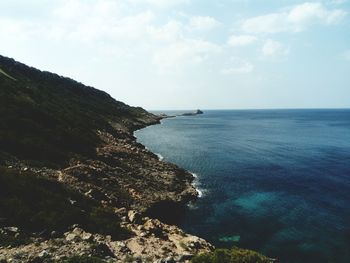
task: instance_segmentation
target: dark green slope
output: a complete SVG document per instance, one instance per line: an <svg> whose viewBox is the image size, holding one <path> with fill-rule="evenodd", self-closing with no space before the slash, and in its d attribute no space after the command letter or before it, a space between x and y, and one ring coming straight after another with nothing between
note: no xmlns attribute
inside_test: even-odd
<svg viewBox="0 0 350 263"><path fill-rule="evenodd" d="M106 130L113 134L117 132L113 126L130 130L136 129L157 121L156 117L141 108L131 107L114 99L105 92L84 85L71 79L47 72L41 71L18 62L12 59L0 56L0 157L2 161L14 156L22 160L30 160L31 164L65 166L71 157L93 157L96 147L99 143L99 139L96 134L96 130Z"/></svg>
<svg viewBox="0 0 350 263"><path fill-rule="evenodd" d="M37 175L29 171L19 171L15 169L9 169L0 166L0 229L4 226L15 226L20 228L25 235L17 238L5 235L0 231L0 246L15 245L31 241L25 238L35 232L47 237L52 231L65 232L72 224L78 224L85 229L94 233L110 235L115 239L125 238L129 235L128 231L120 227L120 218L109 208L102 207L99 203L88 198L60 183Z"/></svg>

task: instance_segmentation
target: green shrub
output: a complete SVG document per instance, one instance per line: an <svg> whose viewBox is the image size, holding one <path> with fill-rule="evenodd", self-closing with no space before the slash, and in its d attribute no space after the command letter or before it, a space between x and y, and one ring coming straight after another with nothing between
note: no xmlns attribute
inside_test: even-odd
<svg viewBox="0 0 350 263"><path fill-rule="evenodd" d="M121 228L119 223L119 219L112 210L105 208L97 207L93 207L89 215L89 221L86 225L87 228L104 235L110 235L116 239L120 239L128 237L131 234L128 230Z"/></svg>
<svg viewBox="0 0 350 263"><path fill-rule="evenodd" d="M49 233L54 230L57 231L64 231L70 226L74 224L78 224L88 231L95 233L110 235L115 239L119 239L128 236L128 231L120 227L120 219L113 211L103 208L97 203L69 189L60 183L46 179L38 177L30 172L20 172L16 170L0 167L0 218L2 218L0 225L16 226L27 232L44 232ZM70 202L74 200L74 205Z"/></svg>
<svg viewBox="0 0 350 263"><path fill-rule="evenodd" d="M212 252L208 253L201 254L194 257L191 262L194 263L271 263L271 260L264 256L256 252L249 250L242 249L235 247L231 249L217 249Z"/></svg>
<svg viewBox="0 0 350 263"><path fill-rule="evenodd" d="M30 243L30 239L24 236L22 236L16 237L12 235L8 235L1 233L0 234L0 246L6 247L9 246L13 247L23 245Z"/></svg>

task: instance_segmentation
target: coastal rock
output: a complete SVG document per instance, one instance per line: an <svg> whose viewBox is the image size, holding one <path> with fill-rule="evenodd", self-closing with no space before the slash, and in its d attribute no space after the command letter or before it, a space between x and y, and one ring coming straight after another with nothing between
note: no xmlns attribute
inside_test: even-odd
<svg viewBox="0 0 350 263"><path fill-rule="evenodd" d="M93 235L90 233L88 233L84 232L81 237L83 239L81 240L88 241L92 241L93 239Z"/></svg>
<svg viewBox="0 0 350 263"><path fill-rule="evenodd" d="M127 209L124 207L120 208L119 208L115 210L115 213L119 215L121 217L123 217L127 215Z"/></svg>
<svg viewBox="0 0 350 263"><path fill-rule="evenodd" d="M97 255L101 258L106 259L108 258L107 262L123 262L129 258L138 259L142 262L187 262L192 258L194 254L212 251L214 247L203 239L187 234L177 227L173 225L167 225L156 219L148 219L142 224L133 223L129 224L129 228L132 232L132 236L127 239L120 241L114 241L108 236L86 232L81 227L75 227L70 231L66 232L62 238L53 238L46 240L39 239L29 244L18 247L10 248L0 248L0 259L4 261L9 261L17 255L19 262L49 262L52 260L63 260L75 255ZM147 237L143 237L143 233L147 233Z"/></svg>
<svg viewBox="0 0 350 263"><path fill-rule="evenodd" d="M42 251L38 254L39 259L40 258L44 258L49 257L49 255L48 251L44 250Z"/></svg>
<svg viewBox="0 0 350 263"><path fill-rule="evenodd" d="M78 241L79 239L79 237L74 233L70 233L66 235L66 241L70 241L68 242L74 241Z"/></svg>
<svg viewBox="0 0 350 263"><path fill-rule="evenodd" d="M193 116L201 114L203 114L203 111L202 111L198 109L197 110L193 112L189 112L181 114L180 116Z"/></svg>
<svg viewBox="0 0 350 263"><path fill-rule="evenodd" d="M133 210L130 210L128 213L128 218L131 223L139 223L143 220L142 219L141 215L137 212Z"/></svg>

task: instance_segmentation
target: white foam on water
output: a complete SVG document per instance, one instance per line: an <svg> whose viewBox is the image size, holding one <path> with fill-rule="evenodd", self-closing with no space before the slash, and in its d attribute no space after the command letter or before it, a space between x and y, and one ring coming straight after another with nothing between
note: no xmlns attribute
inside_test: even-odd
<svg viewBox="0 0 350 263"><path fill-rule="evenodd" d="M200 187L200 183L198 179L198 175L194 173L190 172L193 175L194 179L192 184L193 186L196 190L198 194L199 199L200 198L204 196L205 190Z"/></svg>
<svg viewBox="0 0 350 263"><path fill-rule="evenodd" d="M164 158L161 154L157 153L155 153L158 157L158 158L161 162Z"/></svg>
<svg viewBox="0 0 350 263"><path fill-rule="evenodd" d="M197 194L198 192L198 196L199 198L203 197L203 191L197 188L196 187Z"/></svg>

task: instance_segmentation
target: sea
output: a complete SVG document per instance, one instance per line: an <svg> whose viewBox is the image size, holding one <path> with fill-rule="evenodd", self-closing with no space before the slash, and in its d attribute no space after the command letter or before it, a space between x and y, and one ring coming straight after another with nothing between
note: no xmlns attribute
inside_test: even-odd
<svg viewBox="0 0 350 263"><path fill-rule="evenodd" d="M199 190L200 198L189 205L178 223L186 231L204 238L211 242L216 246L229 248L235 246L255 250L284 263L295 263L350 262L350 109L298 109L296 110L207 110L201 115L176 117L162 120L160 125L150 126L135 133L137 140L159 156L164 161L174 163L186 169L195 175L194 185ZM181 112L162 112L175 115Z"/></svg>

